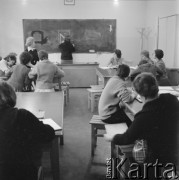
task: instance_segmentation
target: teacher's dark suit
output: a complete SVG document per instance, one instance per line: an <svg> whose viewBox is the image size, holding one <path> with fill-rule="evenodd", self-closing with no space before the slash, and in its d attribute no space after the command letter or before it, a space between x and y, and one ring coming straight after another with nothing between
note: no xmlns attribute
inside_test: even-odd
<svg viewBox="0 0 179 180"><path fill-rule="evenodd" d="M72 60L73 59L72 54L75 50L75 49L71 42L69 41L65 41L59 45L59 48L61 52L61 59L64 60Z"/></svg>

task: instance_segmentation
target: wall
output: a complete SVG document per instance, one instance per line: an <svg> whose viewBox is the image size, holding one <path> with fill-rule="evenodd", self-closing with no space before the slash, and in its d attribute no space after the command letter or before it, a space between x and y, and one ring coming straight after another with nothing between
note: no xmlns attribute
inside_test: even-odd
<svg viewBox="0 0 179 180"><path fill-rule="evenodd" d="M64 5L63 0L1 0L0 13L0 25L5 28L0 30L0 36L1 40L0 45L0 55L4 56L10 52L15 52L19 54L23 51L23 45L24 41L23 36L22 19L117 19L117 48L122 49L122 55L128 62L132 64L136 64L139 60L139 56L141 48L141 39L138 30L143 27L148 27L152 28L152 32L150 35L149 39L144 41L144 47L151 50L155 48L156 30L156 20L158 16L164 15L168 15L173 14L175 5L176 4L175 0L155 1L145 1L137 0L119 1L117 5L111 0L76 0L75 4L74 6ZM103 53L99 54L93 53L95 54L74 54L74 62L99 62L101 66L105 66L108 61L112 55L111 53ZM50 54L50 59L53 61L60 61L60 54Z"/></svg>
<svg viewBox="0 0 179 180"><path fill-rule="evenodd" d="M175 55L175 59L176 59L175 63L175 67L179 67L179 0L177 0L176 5L176 11L178 15L177 16L177 22L176 37L176 42Z"/></svg>
<svg viewBox="0 0 179 180"><path fill-rule="evenodd" d="M174 0L167 1L165 0L161 1L158 0L154 1L147 1L146 23L146 27L149 27L151 31L146 44L147 44L146 49L148 49L152 55L153 51L153 50L157 48L158 26L158 18L160 18L176 14L176 1ZM166 56L164 56L164 60L166 61L166 65L171 67L174 66L174 63L171 63L171 59L169 58L169 59L165 58L170 56L166 54L168 50L164 49L164 45L160 46L162 45L160 44L159 48L163 49ZM169 31L167 29L167 26L163 26L163 29L160 28L160 35L166 35L167 30L168 34L170 30ZM175 57L170 55L172 58ZM162 21L160 24L163 23ZM174 26L173 23L172 26ZM175 61L173 60L172 60L173 62ZM173 51L172 53L174 53Z"/></svg>

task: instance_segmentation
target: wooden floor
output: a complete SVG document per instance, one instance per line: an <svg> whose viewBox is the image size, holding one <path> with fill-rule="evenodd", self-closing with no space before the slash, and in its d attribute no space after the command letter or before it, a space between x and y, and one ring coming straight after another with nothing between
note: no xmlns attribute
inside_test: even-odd
<svg viewBox="0 0 179 180"><path fill-rule="evenodd" d="M97 112L93 113L90 112L87 107L87 92L85 88L80 89L76 89L72 88L74 89L70 89L70 100L69 104L65 107L64 120L64 145L60 147L60 176L61 176L60 180L104 180L106 176L106 159L110 157L110 143L106 142L103 138L97 138L99 139L94 158L91 158L91 127L89 122L93 114L97 114ZM45 178L45 180L52 180L51 172L50 168L49 159L49 153L44 153L43 163Z"/></svg>

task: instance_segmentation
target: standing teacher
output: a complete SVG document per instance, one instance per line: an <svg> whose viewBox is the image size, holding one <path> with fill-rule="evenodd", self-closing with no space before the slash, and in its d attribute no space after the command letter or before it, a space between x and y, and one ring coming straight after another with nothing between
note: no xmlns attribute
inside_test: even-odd
<svg viewBox="0 0 179 180"><path fill-rule="evenodd" d="M76 51L75 50L74 44L71 43L70 37L71 36L67 35L66 34L64 42L59 45L59 47L61 54L61 64L72 64L73 62L73 60L72 53Z"/></svg>
<svg viewBox="0 0 179 180"><path fill-rule="evenodd" d="M24 51L26 51L30 53L32 57L31 64L34 65L38 62L36 61L39 61L39 59L37 51L35 48L35 41L33 37L28 37L26 40L26 45L27 49Z"/></svg>

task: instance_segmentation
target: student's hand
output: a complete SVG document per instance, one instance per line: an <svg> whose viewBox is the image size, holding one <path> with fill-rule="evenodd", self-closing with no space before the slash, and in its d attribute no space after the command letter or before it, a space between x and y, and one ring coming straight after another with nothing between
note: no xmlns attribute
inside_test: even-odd
<svg viewBox="0 0 179 180"><path fill-rule="evenodd" d="M132 86L131 90L132 96L135 97L139 94L134 90L134 89Z"/></svg>
<svg viewBox="0 0 179 180"><path fill-rule="evenodd" d="M123 102L124 101L120 101L119 103L119 107L122 109L126 107L125 106Z"/></svg>
<svg viewBox="0 0 179 180"><path fill-rule="evenodd" d="M136 98L138 94L136 93L138 92L132 91L132 95Z"/></svg>
<svg viewBox="0 0 179 180"><path fill-rule="evenodd" d="M33 63L32 65L30 61L28 64L27 62L27 66L31 67L32 68L34 67Z"/></svg>
<svg viewBox="0 0 179 180"><path fill-rule="evenodd" d="M105 134L104 135L105 140L111 142L113 140L114 136L115 135Z"/></svg>

